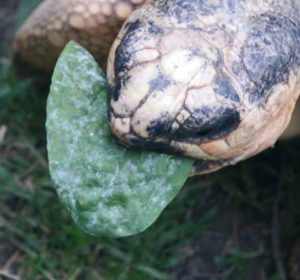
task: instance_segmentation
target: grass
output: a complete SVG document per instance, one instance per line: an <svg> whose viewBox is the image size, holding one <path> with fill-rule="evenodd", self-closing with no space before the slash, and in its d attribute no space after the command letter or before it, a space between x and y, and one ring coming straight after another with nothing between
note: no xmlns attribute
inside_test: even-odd
<svg viewBox="0 0 300 280"><path fill-rule="evenodd" d="M68 279L121 279L137 280L144 279L256 279L286 279L289 252L300 233L300 186L300 143L299 139L278 144L276 148L268 151L257 157L212 175L190 179L184 189L153 226L143 233L133 237L113 240L90 237L79 230L73 223L56 196L48 172L45 145L45 105L49 84L40 82L45 80L36 74L24 79L18 77L9 57L2 54L0 62L0 131L4 126L7 131L3 140L0 144L0 279ZM24 4L18 15L24 15L28 6Z"/></svg>

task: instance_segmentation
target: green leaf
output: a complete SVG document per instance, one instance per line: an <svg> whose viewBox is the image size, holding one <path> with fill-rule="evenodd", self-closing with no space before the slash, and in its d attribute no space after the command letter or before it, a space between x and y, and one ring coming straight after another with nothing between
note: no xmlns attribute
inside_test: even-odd
<svg viewBox="0 0 300 280"><path fill-rule="evenodd" d="M162 211L173 199L180 190L192 168L193 160L158 153L143 151L132 151L118 144L111 135L107 122L107 97L105 76L89 53L75 42L71 42L67 45L60 58L54 71L50 93L47 106L47 124L48 152L51 176L57 187L58 194L67 207L76 223L85 231L93 235L102 235L118 237L127 236L143 231L155 221Z"/></svg>

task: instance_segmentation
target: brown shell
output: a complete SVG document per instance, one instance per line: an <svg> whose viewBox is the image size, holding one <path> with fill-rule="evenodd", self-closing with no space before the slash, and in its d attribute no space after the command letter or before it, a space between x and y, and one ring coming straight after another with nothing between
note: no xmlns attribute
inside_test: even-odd
<svg viewBox="0 0 300 280"><path fill-rule="evenodd" d="M16 38L14 47L16 56L27 62L45 70L50 71L53 69L57 59L66 44L71 40L77 41L90 51L103 67L106 63L109 49L113 41L123 22L136 7L146 1L143 0L58 0L44 0L28 19L18 32Z"/></svg>

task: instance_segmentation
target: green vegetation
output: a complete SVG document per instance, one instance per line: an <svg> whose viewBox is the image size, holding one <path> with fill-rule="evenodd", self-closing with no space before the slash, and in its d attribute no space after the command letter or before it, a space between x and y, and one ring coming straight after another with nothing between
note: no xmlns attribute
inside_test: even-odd
<svg viewBox="0 0 300 280"><path fill-rule="evenodd" d="M47 145L49 160L49 168L53 179L57 186L57 192L79 226L92 235L101 236L122 237L132 235L145 230L155 221L162 211L174 198L181 189L192 169L195 160L146 151L131 150L118 144L112 136L109 129L107 119L107 92L106 77L90 54L82 47L75 42L70 42L62 53L58 61L53 74L50 92L47 104Z"/></svg>
<svg viewBox="0 0 300 280"><path fill-rule="evenodd" d="M18 78L8 57L0 54L0 136L7 130L4 137L0 137L0 279L67 279L103 279L108 280L122 279L126 280L155 279L217 279L239 280L244 279L283 279L288 273L288 257L290 249L300 235L300 171L300 140L278 143L275 149L270 150L255 158L212 175L190 179L179 195L148 230L136 236L122 239L113 239L93 238L83 233L73 222L57 197L48 173L46 153L45 111L49 82L35 73L27 78Z"/></svg>

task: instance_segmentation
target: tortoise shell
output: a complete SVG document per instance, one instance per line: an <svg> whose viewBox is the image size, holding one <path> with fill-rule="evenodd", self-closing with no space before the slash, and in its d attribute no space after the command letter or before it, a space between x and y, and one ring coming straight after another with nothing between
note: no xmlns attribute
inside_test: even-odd
<svg viewBox="0 0 300 280"><path fill-rule="evenodd" d="M17 34L14 46L15 56L26 62L46 71L52 71L59 55L67 43L71 40L77 41L90 51L101 65L105 65L110 47L123 22L136 7L142 4L146 0L59 0L45 0L38 6L20 29Z"/></svg>

